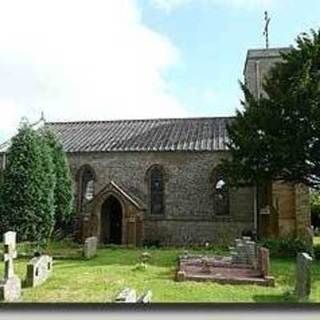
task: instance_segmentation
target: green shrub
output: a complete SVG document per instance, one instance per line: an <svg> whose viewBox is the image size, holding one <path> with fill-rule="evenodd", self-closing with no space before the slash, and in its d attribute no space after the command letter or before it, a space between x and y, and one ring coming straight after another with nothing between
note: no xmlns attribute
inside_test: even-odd
<svg viewBox="0 0 320 320"><path fill-rule="evenodd" d="M161 247L160 241L158 240L144 240L143 243L143 247L150 248L154 248L152 249L159 248Z"/></svg>
<svg viewBox="0 0 320 320"><path fill-rule="evenodd" d="M289 238L282 238L278 239L263 239L258 243L261 245L269 249L270 253L271 256L276 257L294 257L296 256L298 252L302 252L302 251L311 253L309 248L303 241L299 239Z"/></svg>
<svg viewBox="0 0 320 320"><path fill-rule="evenodd" d="M318 245L314 245L313 248L313 256L315 260L320 260L320 244L316 244Z"/></svg>
<svg viewBox="0 0 320 320"><path fill-rule="evenodd" d="M60 232L60 237L63 237L70 233L72 226L73 205L74 197L73 184L71 176L69 164L65 153L63 149L63 145L53 133L47 129L43 131L43 136L45 144L47 144L50 150L49 152L51 155L56 183L54 188L55 224L55 228L56 234L59 238L58 232Z"/></svg>
<svg viewBox="0 0 320 320"><path fill-rule="evenodd" d="M54 204L53 191L55 184L55 178L53 172L53 163L49 153L48 146L44 144L41 135L36 131L25 121L20 127L17 135L13 138L7 154L7 164L3 173L0 194L1 201L0 212L0 229L1 233L11 230L17 231L19 241L26 240L37 241L39 245L47 239L54 222Z"/></svg>
<svg viewBox="0 0 320 320"><path fill-rule="evenodd" d="M17 134L11 140L11 144L6 154L6 167L0 175L0 234L10 230L16 231L18 236L18 241L31 241L37 243L38 250L47 246L51 237L55 225L61 227L65 227L70 220L72 212L73 196L73 186L69 167L66 156L60 143L51 132L33 129L26 119L21 124Z"/></svg>

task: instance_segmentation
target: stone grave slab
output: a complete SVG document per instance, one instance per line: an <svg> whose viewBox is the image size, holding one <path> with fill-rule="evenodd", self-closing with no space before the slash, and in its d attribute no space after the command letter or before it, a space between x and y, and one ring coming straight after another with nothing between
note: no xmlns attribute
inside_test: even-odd
<svg viewBox="0 0 320 320"><path fill-rule="evenodd" d="M236 239L235 246L230 248L230 256L212 256L184 255L179 257L175 277L178 282L189 280L194 281L210 281L225 284L255 284L265 286L273 286L275 285L273 277L269 275L269 251L265 248L261 248L257 255L257 250L255 242L249 240L250 238L243 237L242 239Z"/></svg>
<svg viewBox="0 0 320 320"><path fill-rule="evenodd" d="M267 248L261 247L259 249L259 269L263 277L269 276L270 268L269 250Z"/></svg>
<svg viewBox="0 0 320 320"><path fill-rule="evenodd" d="M27 274L25 282L26 282L26 286L31 287L39 286L40 285L46 281L51 274L52 273L53 261L52 257L51 257L47 255L40 255L42 256L32 258L28 263L27 266Z"/></svg>
<svg viewBox="0 0 320 320"><path fill-rule="evenodd" d="M296 280L295 293L299 299L304 299L308 298L311 292L311 268L313 259L312 259L310 255L304 252L302 253L298 253L297 257L296 268Z"/></svg>
<svg viewBox="0 0 320 320"><path fill-rule="evenodd" d="M88 239L87 237L84 243L83 250L83 254L84 258L89 259L94 258L92 257L96 256L97 250L97 246L98 242L97 237L89 237Z"/></svg>

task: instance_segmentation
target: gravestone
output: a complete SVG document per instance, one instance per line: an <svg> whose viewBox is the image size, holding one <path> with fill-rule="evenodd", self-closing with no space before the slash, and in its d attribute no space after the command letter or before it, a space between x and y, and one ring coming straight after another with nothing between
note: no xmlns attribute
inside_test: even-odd
<svg viewBox="0 0 320 320"><path fill-rule="evenodd" d="M311 271L312 259L309 254L305 253L298 253L297 257L296 274L296 281L295 292L298 298L300 299L304 299L309 297L311 290Z"/></svg>
<svg viewBox="0 0 320 320"><path fill-rule="evenodd" d="M260 271L262 276L265 277L269 276L270 264L269 255L269 251L267 248L261 247L259 249L259 269Z"/></svg>
<svg viewBox="0 0 320 320"><path fill-rule="evenodd" d="M89 259L95 256L97 251L97 246L98 240L97 242L97 237L90 237L85 240L83 250L83 256L87 259Z"/></svg>
<svg viewBox="0 0 320 320"><path fill-rule="evenodd" d="M30 260L27 265L27 269L26 286L33 287L37 286L45 282L52 272L52 257L51 257L47 255L42 255L39 257L35 257Z"/></svg>
<svg viewBox="0 0 320 320"><path fill-rule="evenodd" d="M236 239L235 241L235 245L234 247L230 247L230 252L232 259L232 263L237 264L247 264L252 265L255 269L257 265L257 247L255 242L251 241L251 237L245 237L245 236L240 239Z"/></svg>
<svg viewBox="0 0 320 320"><path fill-rule="evenodd" d="M133 289L129 288L125 288L125 289L121 291L117 297L116 296L115 302L120 303L135 303L136 301L136 291Z"/></svg>
<svg viewBox="0 0 320 320"><path fill-rule="evenodd" d="M142 294L137 300L136 302L139 303L151 303L152 295L152 291L150 290L148 290Z"/></svg>
<svg viewBox="0 0 320 320"><path fill-rule="evenodd" d="M176 281L181 282L185 280L186 278L186 273L184 271L180 270L178 272L177 270L176 277Z"/></svg>
<svg viewBox="0 0 320 320"><path fill-rule="evenodd" d="M21 295L21 281L18 277L14 272L14 265L13 260L17 257L16 244L16 232L9 231L4 234L4 260L5 264L4 281L0 285L0 301L2 300L6 302L11 302L20 300Z"/></svg>

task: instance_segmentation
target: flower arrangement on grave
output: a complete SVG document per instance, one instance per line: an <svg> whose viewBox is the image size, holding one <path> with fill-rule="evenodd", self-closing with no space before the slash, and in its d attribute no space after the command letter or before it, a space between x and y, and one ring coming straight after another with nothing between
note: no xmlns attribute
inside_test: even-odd
<svg viewBox="0 0 320 320"><path fill-rule="evenodd" d="M147 269L148 263L149 262L151 258L151 254L149 252L145 251L141 253L139 257L139 261L136 265L134 269L134 270L138 270L142 271Z"/></svg>

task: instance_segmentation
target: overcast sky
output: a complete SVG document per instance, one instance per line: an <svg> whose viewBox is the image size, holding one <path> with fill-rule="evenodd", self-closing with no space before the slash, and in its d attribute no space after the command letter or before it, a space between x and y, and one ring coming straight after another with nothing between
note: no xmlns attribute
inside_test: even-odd
<svg viewBox="0 0 320 320"><path fill-rule="evenodd" d="M38 120L42 109L47 121L169 117L232 115L239 102L241 95L237 81L241 78L247 48L263 47L263 11L268 9L272 18L270 30L271 46L287 46L294 43L294 39L298 33L319 27L320 11L320 0L287 0L88 0L0 0L0 142L13 134L22 116L27 116L31 122Z"/></svg>

